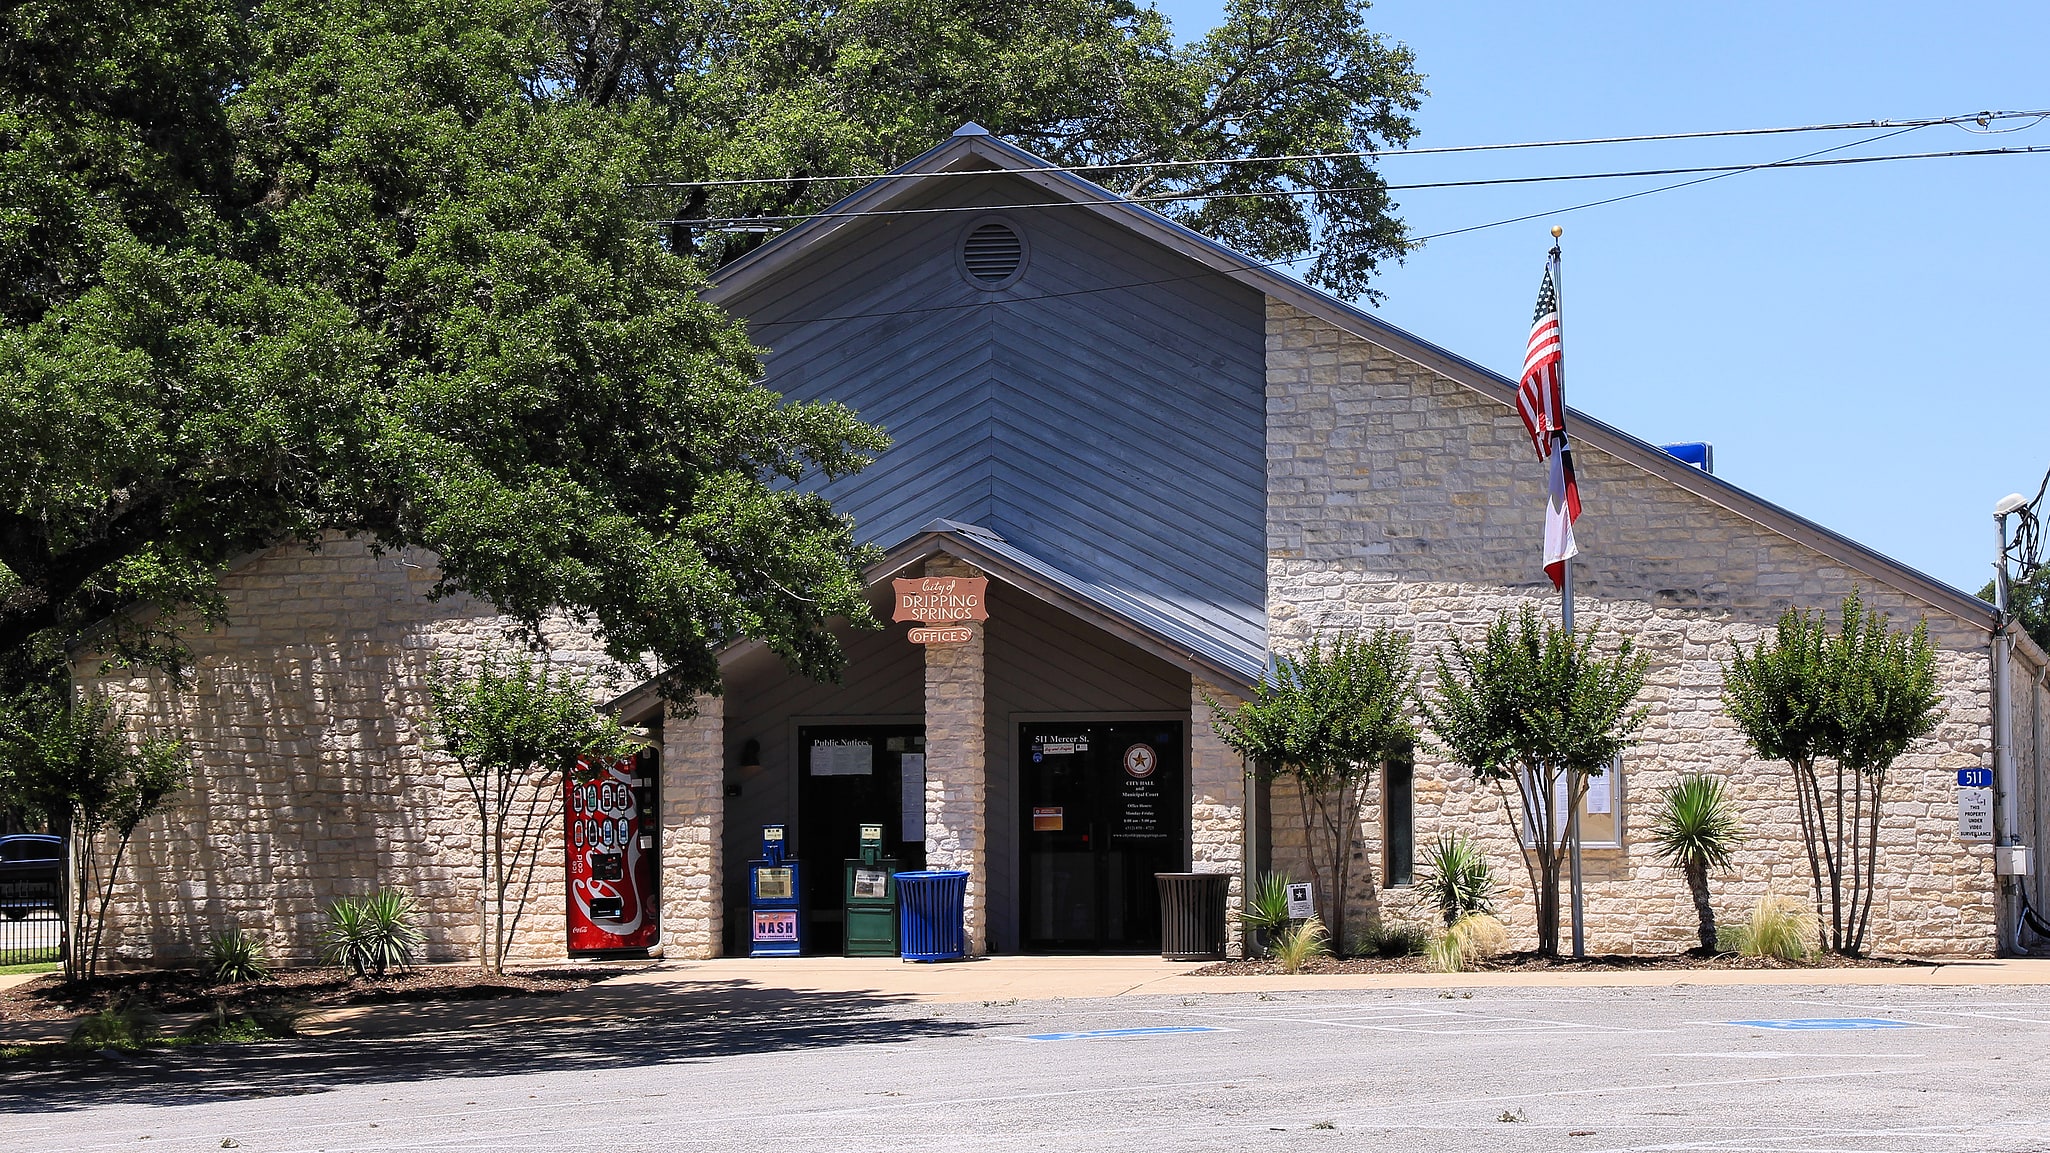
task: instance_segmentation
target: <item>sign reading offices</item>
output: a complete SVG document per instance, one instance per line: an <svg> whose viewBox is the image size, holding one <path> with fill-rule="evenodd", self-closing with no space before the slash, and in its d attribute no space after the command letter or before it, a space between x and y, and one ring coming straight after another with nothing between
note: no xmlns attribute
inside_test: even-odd
<svg viewBox="0 0 2050 1153"><path fill-rule="evenodd" d="M922 577L897 579L893 582L896 601L893 621L916 621L925 626L909 630L908 639L915 644L944 644L965 643L972 639L972 631L962 622L987 620L987 577Z"/></svg>

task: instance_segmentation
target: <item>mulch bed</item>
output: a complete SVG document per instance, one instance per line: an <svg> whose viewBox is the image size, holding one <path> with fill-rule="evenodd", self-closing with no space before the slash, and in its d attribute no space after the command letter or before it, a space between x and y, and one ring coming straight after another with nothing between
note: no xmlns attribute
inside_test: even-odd
<svg viewBox="0 0 2050 1153"><path fill-rule="evenodd" d="M156 970L116 973L70 984L54 973L0 992L0 1022L58 1021L120 1003L143 1004L158 1013L208 1013L219 1004L237 1013L283 1005L316 1009L400 1001L461 1001L523 996L550 996L583 988L615 976L637 971L637 967L608 966L518 970L494 975L470 965L434 965L393 974L381 980L352 979L344 968L317 967L280 969L267 981L217 985L193 970Z"/></svg>
<svg viewBox="0 0 2050 1153"><path fill-rule="evenodd" d="M1805 962L1696 952L1650 955L1597 955L1581 959L1544 957L1530 952L1504 954L1480 963L1474 972L1631 972L1677 970L1762 970L1872 968L1925 965L1933 962L1879 957L1850 958L1827 954ZM1299 972L1310 975L1374 974L1407 974L1431 972L1421 956L1398 957L1320 958L1306 964ZM1281 966L1271 960L1217 962L1191 971L1195 976L1245 976L1282 974Z"/></svg>

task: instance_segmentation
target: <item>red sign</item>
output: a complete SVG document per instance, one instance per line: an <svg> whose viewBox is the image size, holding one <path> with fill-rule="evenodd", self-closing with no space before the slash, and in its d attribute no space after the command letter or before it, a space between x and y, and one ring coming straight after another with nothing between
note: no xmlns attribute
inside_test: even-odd
<svg viewBox="0 0 2050 1153"><path fill-rule="evenodd" d="M599 769L582 760L565 783L568 904L568 950L574 953L645 949L659 942L654 767L653 758L630 757Z"/></svg>
<svg viewBox="0 0 2050 1153"><path fill-rule="evenodd" d="M923 577L894 579L896 599L895 621L917 621L930 624L989 619L986 604L987 578L951 577Z"/></svg>
<svg viewBox="0 0 2050 1153"><path fill-rule="evenodd" d="M969 642L972 638L972 631L963 625L954 627L914 628L908 631L908 639L915 644L955 644Z"/></svg>

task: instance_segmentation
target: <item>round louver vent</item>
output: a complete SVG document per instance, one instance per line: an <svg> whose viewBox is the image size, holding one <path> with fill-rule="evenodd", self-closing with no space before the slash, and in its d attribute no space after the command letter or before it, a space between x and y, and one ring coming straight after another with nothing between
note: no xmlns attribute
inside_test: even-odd
<svg viewBox="0 0 2050 1153"><path fill-rule="evenodd" d="M1025 245L1021 234L1006 222L988 221L972 225L961 242L961 267L972 283L987 289L1003 288L1015 281L1022 271L1025 258Z"/></svg>

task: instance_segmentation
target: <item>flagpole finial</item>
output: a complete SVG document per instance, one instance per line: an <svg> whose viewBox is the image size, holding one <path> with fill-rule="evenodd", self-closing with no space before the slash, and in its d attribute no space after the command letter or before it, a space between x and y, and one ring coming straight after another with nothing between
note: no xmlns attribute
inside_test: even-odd
<svg viewBox="0 0 2050 1153"><path fill-rule="evenodd" d="M1560 238L1563 233L1563 226L1553 225L1550 231L1555 240Z"/></svg>

